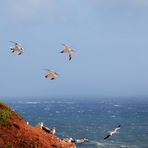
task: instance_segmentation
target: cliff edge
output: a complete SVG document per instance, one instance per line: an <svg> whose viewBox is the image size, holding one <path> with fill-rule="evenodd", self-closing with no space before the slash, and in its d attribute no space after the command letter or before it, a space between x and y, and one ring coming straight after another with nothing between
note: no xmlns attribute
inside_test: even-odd
<svg viewBox="0 0 148 148"><path fill-rule="evenodd" d="M66 142L57 137L57 136L50 133L45 132L44 130L37 126L33 127L35 126L28 125L21 115L20 115L4 103L0 102L0 148L76 148L75 144L74 144L70 142Z"/></svg>

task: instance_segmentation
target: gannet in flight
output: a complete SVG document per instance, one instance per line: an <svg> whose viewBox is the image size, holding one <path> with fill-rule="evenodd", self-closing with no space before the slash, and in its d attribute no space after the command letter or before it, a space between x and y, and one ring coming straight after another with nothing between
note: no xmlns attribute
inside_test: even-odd
<svg viewBox="0 0 148 148"><path fill-rule="evenodd" d="M114 135L119 134L119 131L118 130L120 129L121 125L118 125L118 127L114 129L114 130L109 132L109 134L103 139L105 140L109 138L110 136Z"/></svg>
<svg viewBox="0 0 148 148"><path fill-rule="evenodd" d="M58 75L55 71L47 69L44 69L48 71L47 75L45 75L45 79L46 78L50 77L52 79L50 80L54 80L57 79L57 75Z"/></svg>
<svg viewBox="0 0 148 148"><path fill-rule="evenodd" d="M10 47L10 50L12 50L12 53L16 51L17 53L18 51L18 55L20 55L24 53L24 48L22 48L20 44L16 42L11 41L9 42L13 43L13 46Z"/></svg>
<svg viewBox="0 0 148 148"><path fill-rule="evenodd" d="M62 53L68 53L69 57L69 61L70 60L72 59L72 55L74 51L75 50L71 48L66 44L61 44L65 47L64 48L61 52Z"/></svg>

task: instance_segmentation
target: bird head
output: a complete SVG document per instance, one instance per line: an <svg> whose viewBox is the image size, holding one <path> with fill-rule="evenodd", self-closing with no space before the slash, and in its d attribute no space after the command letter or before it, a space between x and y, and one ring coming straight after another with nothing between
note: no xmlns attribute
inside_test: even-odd
<svg viewBox="0 0 148 148"><path fill-rule="evenodd" d="M43 127L43 122L41 122L40 125L40 127Z"/></svg>

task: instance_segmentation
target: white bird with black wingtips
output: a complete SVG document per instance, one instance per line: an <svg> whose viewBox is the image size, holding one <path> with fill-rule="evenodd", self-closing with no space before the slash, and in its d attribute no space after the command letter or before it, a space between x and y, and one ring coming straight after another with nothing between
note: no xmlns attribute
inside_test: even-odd
<svg viewBox="0 0 148 148"><path fill-rule="evenodd" d="M50 80L54 80L57 79L58 75L55 71L48 69L44 69L49 72L47 74L46 76L45 74L45 78L51 77L50 78L52 79Z"/></svg>
<svg viewBox="0 0 148 148"><path fill-rule="evenodd" d="M103 139L105 140L114 135L119 134L119 132L121 125L118 125L118 127L114 129L114 130L109 132L109 134Z"/></svg>
<svg viewBox="0 0 148 148"><path fill-rule="evenodd" d="M14 44L10 47L10 50L13 52L11 53L18 52L18 55L20 55L24 53L24 48L20 46L22 45L16 42L10 41L10 42Z"/></svg>
<svg viewBox="0 0 148 148"><path fill-rule="evenodd" d="M66 44L61 44L65 47L64 48L60 53L68 53L69 57L69 61L70 60L72 59L72 55L75 50L71 48Z"/></svg>

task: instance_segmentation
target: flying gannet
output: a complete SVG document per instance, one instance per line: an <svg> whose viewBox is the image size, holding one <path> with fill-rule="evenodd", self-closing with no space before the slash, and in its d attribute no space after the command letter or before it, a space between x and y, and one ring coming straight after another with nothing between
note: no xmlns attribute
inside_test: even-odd
<svg viewBox="0 0 148 148"><path fill-rule="evenodd" d="M18 52L18 55L20 55L24 53L24 48L22 48L20 44L16 42L10 41L10 42L14 44L10 47L10 50L13 52L11 53Z"/></svg>
<svg viewBox="0 0 148 148"><path fill-rule="evenodd" d="M64 48L60 53L68 53L69 57L69 61L70 60L72 59L72 55L74 51L75 50L71 48L66 44L61 44L65 47Z"/></svg>
<svg viewBox="0 0 148 148"><path fill-rule="evenodd" d="M58 75L55 71L47 69L44 69L48 71L47 75L45 75L45 79L46 78L50 77L52 79L50 80L54 80L57 79L57 75Z"/></svg>
<svg viewBox="0 0 148 148"><path fill-rule="evenodd" d="M103 139L105 140L109 138L109 137L120 133L119 132L118 130L120 129L121 125L118 125L118 127L114 129L114 130L109 132L109 134Z"/></svg>

